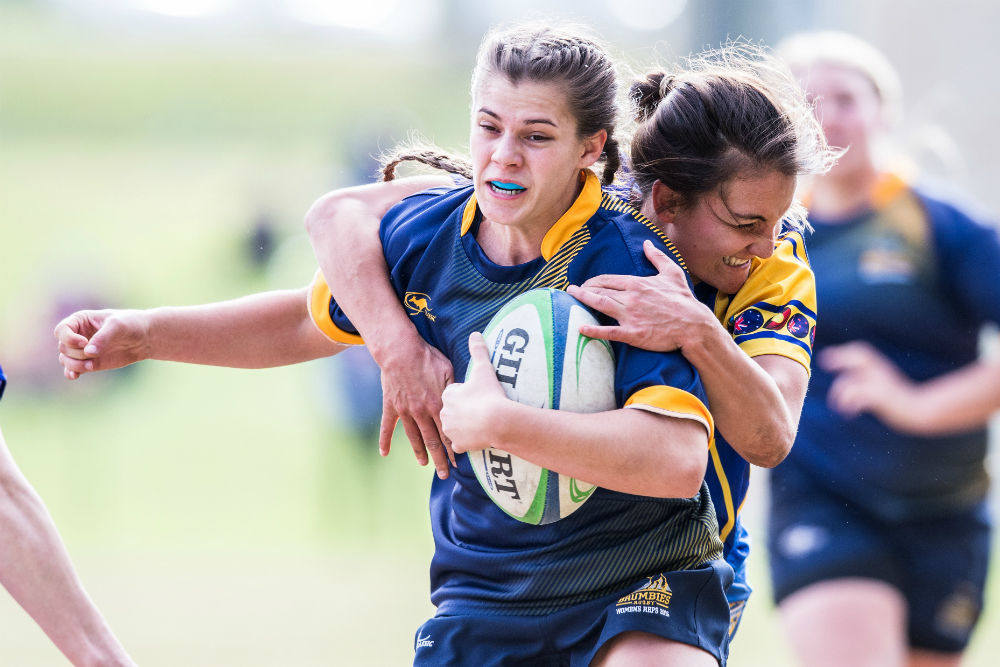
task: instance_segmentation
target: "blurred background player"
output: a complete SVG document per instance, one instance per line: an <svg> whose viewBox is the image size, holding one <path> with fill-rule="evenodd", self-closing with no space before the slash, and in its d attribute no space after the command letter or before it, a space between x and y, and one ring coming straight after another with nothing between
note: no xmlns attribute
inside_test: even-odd
<svg viewBox="0 0 1000 667"><path fill-rule="evenodd" d="M812 98L830 145L849 149L830 172L813 180L806 198L815 232L808 241L823 321L815 341L818 362L804 406L797 440L787 460L772 472L770 547L774 592L790 642L806 666L957 666L981 610L990 543L990 527L985 504L988 481L984 463L989 415L1000 407L1000 363L977 360L977 342L984 323L1000 321L1000 244L995 231L976 222L960 209L884 170L874 150L898 112L901 92L898 78L889 62L869 44L841 32L791 36L779 49Z"/></svg>
<svg viewBox="0 0 1000 667"><path fill-rule="evenodd" d="M0 583L38 624L75 667L134 667L135 663L130 658L83 587L54 523L41 499L18 468L0 432ZM6 386L6 378L0 367L0 399Z"/></svg>

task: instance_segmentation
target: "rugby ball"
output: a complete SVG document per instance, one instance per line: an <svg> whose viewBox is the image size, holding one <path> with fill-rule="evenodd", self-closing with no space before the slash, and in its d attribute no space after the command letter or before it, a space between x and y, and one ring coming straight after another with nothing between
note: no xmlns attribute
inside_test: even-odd
<svg viewBox="0 0 1000 667"><path fill-rule="evenodd" d="M614 395L615 363L611 345L605 341L580 335L579 327L584 324L598 325L596 318L578 301L563 291L537 288L509 301L492 319L483 333L497 377L509 399L534 407L588 413L610 410L617 408ZM497 448L468 453L479 483L493 501L513 518L535 525L552 523L572 514L593 494L595 486L551 471Z"/></svg>

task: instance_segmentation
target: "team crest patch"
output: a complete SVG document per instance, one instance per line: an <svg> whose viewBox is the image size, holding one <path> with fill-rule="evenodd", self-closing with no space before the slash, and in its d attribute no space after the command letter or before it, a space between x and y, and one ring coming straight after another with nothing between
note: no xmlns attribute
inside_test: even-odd
<svg viewBox="0 0 1000 667"><path fill-rule="evenodd" d="M947 636L964 640L968 638L980 615L980 605L978 601L976 588L972 583L965 582L942 602L937 611L935 621L938 630Z"/></svg>
<svg viewBox="0 0 1000 667"><path fill-rule="evenodd" d="M630 613L650 613L669 616L669 603L672 596L672 592L664 575L660 574L657 578L649 577L647 583L634 592L619 599L616 605L617 614Z"/></svg>
<svg viewBox="0 0 1000 667"><path fill-rule="evenodd" d="M880 247L876 246L865 251L860 255L858 262L858 273L863 282L870 284L888 283L893 284L908 284L913 282L917 273L917 268L912 257L906 249L893 247Z"/></svg>
<svg viewBox="0 0 1000 667"><path fill-rule="evenodd" d="M406 292L404 299L404 303L411 315L418 315L423 313L432 321L436 320L436 316L431 313L430 304L430 298L427 294L416 292Z"/></svg>

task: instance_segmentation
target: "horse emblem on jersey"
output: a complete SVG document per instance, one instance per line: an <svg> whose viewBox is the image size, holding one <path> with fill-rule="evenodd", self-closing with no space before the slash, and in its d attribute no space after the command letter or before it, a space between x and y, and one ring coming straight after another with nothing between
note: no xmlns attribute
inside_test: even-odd
<svg viewBox="0 0 1000 667"><path fill-rule="evenodd" d="M418 315L423 313L432 321L436 320L436 316L431 313L430 306L430 298L426 293L412 292L406 292L404 299L404 304L409 311L411 315Z"/></svg>

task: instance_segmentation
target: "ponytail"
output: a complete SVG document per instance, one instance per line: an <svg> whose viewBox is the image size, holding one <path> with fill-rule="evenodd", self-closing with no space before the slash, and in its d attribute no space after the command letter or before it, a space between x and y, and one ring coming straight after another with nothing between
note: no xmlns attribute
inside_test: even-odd
<svg viewBox="0 0 1000 667"><path fill-rule="evenodd" d="M629 99L632 105L633 118L639 124L654 116L661 101L666 98L675 87L677 82L677 76L661 70L648 72L643 79L634 81L630 87L629 94Z"/></svg>

